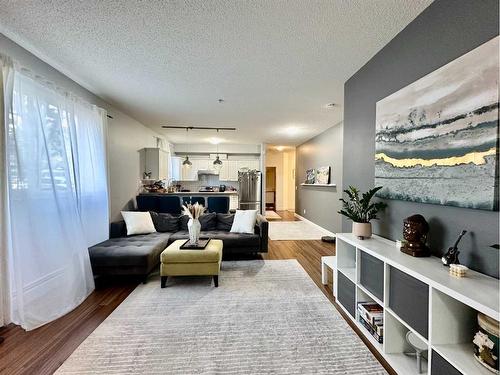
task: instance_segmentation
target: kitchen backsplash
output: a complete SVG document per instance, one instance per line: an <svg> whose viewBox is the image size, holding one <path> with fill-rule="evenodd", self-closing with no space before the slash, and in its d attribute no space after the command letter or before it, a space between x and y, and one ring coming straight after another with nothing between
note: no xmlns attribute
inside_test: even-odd
<svg viewBox="0 0 500 375"><path fill-rule="evenodd" d="M191 191L199 191L200 188L206 186L215 186L224 185L227 187L233 187L238 190L238 182L228 182L226 181L220 183L218 175L200 175L198 181L183 181L177 182L182 185L182 189L187 189Z"/></svg>

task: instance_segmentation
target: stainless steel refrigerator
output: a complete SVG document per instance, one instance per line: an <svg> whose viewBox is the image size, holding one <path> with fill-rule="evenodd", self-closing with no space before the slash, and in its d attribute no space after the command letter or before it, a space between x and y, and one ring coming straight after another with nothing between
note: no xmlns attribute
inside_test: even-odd
<svg viewBox="0 0 500 375"><path fill-rule="evenodd" d="M239 193L239 209L245 210L250 209L257 209L259 213L261 210L261 172L254 170L247 171L238 171Z"/></svg>

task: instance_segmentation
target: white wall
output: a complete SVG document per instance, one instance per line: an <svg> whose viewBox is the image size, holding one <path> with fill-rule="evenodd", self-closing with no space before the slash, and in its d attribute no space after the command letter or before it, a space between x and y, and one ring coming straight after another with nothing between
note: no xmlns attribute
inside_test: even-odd
<svg viewBox="0 0 500 375"><path fill-rule="evenodd" d="M295 150L288 150L283 152L283 205L285 210L295 211L295 207Z"/></svg>
<svg viewBox="0 0 500 375"><path fill-rule="evenodd" d="M144 147L156 147L155 137L159 135L137 121L101 99L12 41L0 33L0 53L7 55L35 73L82 98L107 110L113 118L108 120L109 130L108 158L110 185L110 204L111 208L110 219L115 220L120 218L120 210L129 206L137 191L139 174L139 155L138 150Z"/></svg>

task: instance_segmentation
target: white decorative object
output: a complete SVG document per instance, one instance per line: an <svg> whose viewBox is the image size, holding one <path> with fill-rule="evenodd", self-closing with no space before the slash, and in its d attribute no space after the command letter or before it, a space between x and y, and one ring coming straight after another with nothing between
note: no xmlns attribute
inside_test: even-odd
<svg viewBox="0 0 500 375"><path fill-rule="evenodd" d="M256 221L257 214L257 210L237 210L235 214L233 223L230 232L235 233L245 233L254 234L254 228Z"/></svg>
<svg viewBox="0 0 500 375"><path fill-rule="evenodd" d="M414 349L414 352L406 353L405 354L416 357L416 365L418 374L422 374L422 353L427 352L428 348L427 344L420 339L413 331L408 331L406 334L406 340L409 345Z"/></svg>
<svg viewBox="0 0 500 375"><path fill-rule="evenodd" d="M121 213L124 220L126 224L127 231L127 235L146 234L152 233L156 232L151 216L149 212L132 212L122 211Z"/></svg>
<svg viewBox="0 0 500 375"><path fill-rule="evenodd" d="M194 245L197 244L200 236L201 228L201 224L199 218L205 210L204 206L199 204L198 202L193 205L191 204L187 205L183 205L183 211L185 215L189 216L188 226L189 238L190 243Z"/></svg>
<svg viewBox="0 0 500 375"><path fill-rule="evenodd" d="M458 264L450 264L449 267L449 271L450 275L457 277L465 277L468 269L466 266Z"/></svg>
<svg viewBox="0 0 500 375"><path fill-rule="evenodd" d="M199 220L199 219L190 218L188 222L189 239L191 244L197 244L199 240L201 231L201 224Z"/></svg>
<svg viewBox="0 0 500 375"><path fill-rule="evenodd" d="M329 165L324 167L320 167L316 169L316 173L315 184L322 185L328 185L330 182L330 169Z"/></svg>
<svg viewBox="0 0 500 375"><path fill-rule="evenodd" d="M370 222L366 223L362 223L354 222L352 224L352 233L357 237L361 239L368 238L372 237L372 227Z"/></svg>
<svg viewBox="0 0 500 375"><path fill-rule="evenodd" d="M498 348L499 338L499 322L496 320L481 313L478 313L477 318L479 329L473 338L474 350L474 356L476 360L488 370L495 374L499 374Z"/></svg>

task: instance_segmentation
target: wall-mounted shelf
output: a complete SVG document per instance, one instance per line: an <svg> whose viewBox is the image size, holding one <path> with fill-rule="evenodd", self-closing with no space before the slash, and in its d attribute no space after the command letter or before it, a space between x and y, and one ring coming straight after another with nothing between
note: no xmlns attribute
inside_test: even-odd
<svg viewBox="0 0 500 375"><path fill-rule="evenodd" d="M423 374L432 375L459 373L464 375L489 374L491 373L474 358L472 340L477 329L477 311L499 320L500 292L499 283L497 279L469 270L465 278L456 278L450 275L437 257L417 258L406 255L397 249L395 242L376 236L361 241L351 233L336 233L337 253L333 279L338 281L334 287L334 293L337 303L351 320L360 328L362 334L367 337L377 351L382 355L398 374L418 374L415 359L404 354L410 350L405 338L407 332L412 331L427 347L423 364ZM358 302L374 301L383 308L384 320L384 343L380 345L359 322Z"/></svg>
<svg viewBox="0 0 500 375"><path fill-rule="evenodd" d="M336 184L313 184L305 183L301 183L301 186L307 186L324 187L336 187Z"/></svg>

